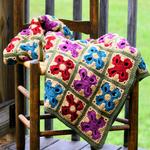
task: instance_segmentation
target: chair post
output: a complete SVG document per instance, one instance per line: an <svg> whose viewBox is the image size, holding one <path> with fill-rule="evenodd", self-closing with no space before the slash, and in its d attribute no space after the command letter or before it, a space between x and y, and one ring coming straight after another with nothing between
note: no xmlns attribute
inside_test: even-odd
<svg viewBox="0 0 150 150"><path fill-rule="evenodd" d="M131 99L129 101L129 120L130 128L128 134L128 150L137 150L138 148L138 93L139 85L137 80L135 84L134 83L133 93L132 91Z"/></svg>
<svg viewBox="0 0 150 150"><path fill-rule="evenodd" d="M90 16L91 30L90 38L98 38L98 34L100 34L98 32L99 28L98 30L99 22L99 0L90 0Z"/></svg>
<svg viewBox="0 0 150 150"><path fill-rule="evenodd" d="M16 119L16 146L17 150L23 150L25 147L25 128L23 124L23 122L22 124L18 117L19 114L24 114L25 109L24 106L25 108L24 102L25 104L24 100L24 96L19 92L17 88L18 88L19 85L23 85L24 81L24 73L23 69L24 70L22 65L18 64L15 67L15 103Z"/></svg>
<svg viewBox="0 0 150 150"><path fill-rule="evenodd" d="M40 134L40 74L39 67L39 63L36 59L36 61L32 61L30 65L30 150L39 150L40 146L40 136L39 138Z"/></svg>

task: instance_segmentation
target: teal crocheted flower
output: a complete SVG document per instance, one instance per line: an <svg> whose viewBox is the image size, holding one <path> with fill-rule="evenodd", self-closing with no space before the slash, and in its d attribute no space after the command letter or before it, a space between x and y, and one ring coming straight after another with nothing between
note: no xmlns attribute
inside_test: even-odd
<svg viewBox="0 0 150 150"><path fill-rule="evenodd" d="M88 54L84 56L84 58L87 64L93 64L91 63L95 62L96 68L98 70L102 68L103 68L104 64L103 60L101 59L104 57L106 57L106 53L103 51L98 50L96 47L92 47L88 50Z"/></svg>
<svg viewBox="0 0 150 150"><path fill-rule="evenodd" d="M32 59L37 59L38 57L38 55L36 51L35 51L38 46L38 44L34 42L33 43L32 45L28 44L21 45L20 48L24 51L25 51L29 52L30 50L31 54Z"/></svg>
<svg viewBox="0 0 150 150"><path fill-rule="evenodd" d="M57 97L58 95L62 94L63 90L61 86L60 85L56 85L55 87L52 86L52 82L49 80L47 80L45 84L45 100L48 99L49 100L49 104L50 104L52 108L56 107L56 106L58 103Z"/></svg>
<svg viewBox="0 0 150 150"><path fill-rule="evenodd" d="M106 83L102 85L101 90L102 90L102 94L98 96L96 96L96 103L97 105L101 105L103 102L105 105L106 112L107 111L109 111L114 109L115 105L114 100L119 98L121 95L121 93L119 89L117 88L116 88L113 90L110 89L110 87L109 83L106 82Z"/></svg>
<svg viewBox="0 0 150 150"><path fill-rule="evenodd" d="M142 57L141 60L141 61L138 67L143 70L146 70L146 65Z"/></svg>

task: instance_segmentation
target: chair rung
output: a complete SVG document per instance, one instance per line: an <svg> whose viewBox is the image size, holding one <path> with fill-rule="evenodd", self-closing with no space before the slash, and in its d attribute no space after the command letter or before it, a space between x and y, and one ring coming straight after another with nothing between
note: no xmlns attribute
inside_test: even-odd
<svg viewBox="0 0 150 150"><path fill-rule="evenodd" d="M46 131L40 132L40 136L51 136L64 135L68 135L76 133L72 130L51 130L53 131L49 130L51 131Z"/></svg>
<svg viewBox="0 0 150 150"><path fill-rule="evenodd" d="M51 114L42 114L44 115L40 115L40 119L52 119L57 117ZM27 119L30 120L30 116L26 116Z"/></svg>
<svg viewBox="0 0 150 150"><path fill-rule="evenodd" d="M126 124L130 124L129 123L128 119L118 118L117 117L115 121Z"/></svg>
<svg viewBox="0 0 150 150"><path fill-rule="evenodd" d="M23 86L19 85L18 88L18 89L25 97L29 98L29 91L25 88Z"/></svg>
<svg viewBox="0 0 150 150"><path fill-rule="evenodd" d="M30 122L24 115L20 114L18 117L23 124L28 128L30 129Z"/></svg>
<svg viewBox="0 0 150 150"><path fill-rule="evenodd" d="M128 125L115 125L117 126L112 126L110 130L111 131L117 131L122 130L126 130L130 129L130 126Z"/></svg>

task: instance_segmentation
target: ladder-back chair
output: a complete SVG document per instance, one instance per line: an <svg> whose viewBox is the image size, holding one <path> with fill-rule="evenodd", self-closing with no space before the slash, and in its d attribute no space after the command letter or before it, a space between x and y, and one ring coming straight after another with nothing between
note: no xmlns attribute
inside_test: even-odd
<svg viewBox="0 0 150 150"><path fill-rule="evenodd" d="M80 139L75 132L71 130L58 130L60 131L49 130L41 132L40 129L40 119L51 119L56 117L50 114L40 115L40 106L43 105L43 101L40 101L40 75L44 75L45 69L42 64L42 62L34 61L29 61L21 64L17 64L15 68L15 92L16 98L15 96L16 114L16 141L17 149L20 150L24 149L25 145L25 127L30 128L30 150L38 150L40 147L40 136L48 136L65 135L72 134L72 140L76 141ZM126 106L127 110L126 117L130 117L127 119L122 119L118 118L115 120L124 124L117 126L112 126L111 131L120 130L126 130L124 142L124 146L128 147L129 150L137 150L138 118L138 82L136 82L132 93ZM74 31L89 34L91 38L97 38L99 34L99 6L99 0L90 0L90 21L72 21L61 19L68 27ZM25 9L24 5L24 1L14 0L14 33L16 33L22 28L27 25L23 25L23 10ZM23 86L25 77L24 68L28 68L30 71L30 90L28 91ZM100 26L102 29L100 32L100 34L105 34L106 30L105 24L107 21L106 17L101 14L100 17ZM25 97L29 98L30 108L30 116L25 116ZM100 11L102 13L106 12L107 1L101 0L101 4ZM130 3L133 7L134 3L134 0L131 0ZM132 17L133 12L129 12ZM132 99L134 99L134 104L132 103ZM132 28L129 32L133 32Z"/></svg>

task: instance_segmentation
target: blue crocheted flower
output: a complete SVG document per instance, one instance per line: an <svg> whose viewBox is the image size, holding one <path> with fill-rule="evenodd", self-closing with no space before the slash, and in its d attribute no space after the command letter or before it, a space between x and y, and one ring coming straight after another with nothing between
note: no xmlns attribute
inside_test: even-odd
<svg viewBox="0 0 150 150"><path fill-rule="evenodd" d="M63 90L61 86L60 85L56 85L55 87L52 86L52 82L49 80L48 79L45 83L45 100L48 99L51 106L53 108L58 104L58 100L56 99L58 95L62 94Z"/></svg>
<svg viewBox="0 0 150 150"><path fill-rule="evenodd" d="M63 29L64 35L67 36L73 37L72 36L70 29L66 26L64 26Z"/></svg>
<svg viewBox="0 0 150 150"><path fill-rule="evenodd" d="M142 57L141 59L141 63L140 61L139 67L140 69L145 70L146 69L146 65Z"/></svg>
<svg viewBox="0 0 150 150"><path fill-rule="evenodd" d="M88 51L89 54L85 55L84 58L87 64L93 64L91 63L95 62L96 68L98 70L102 68L103 68L104 64L103 60L101 59L104 57L106 57L106 53L104 51L100 51L95 47L91 47Z"/></svg>
<svg viewBox="0 0 150 150"><path fill-rule="evenodd" d="M27 44L22 45L19 47L23 50L29 52L27 51L31 51L31 55L32 59L37 59L38 57L37 52L35 50L38 46L38 44L34 42L33 41L33 45Z"/></svg>
<svg viewBox="0 0 150 150"><path fill-rule="evenodd" d="M104 83L106 84L103 84L101 88L102 92L102 94L98 96L96 96L96 103L97 105L101 105L103 102L105 105L106 112L107 111L113 110L115 106L114 101L114 100L119 98L121 95L121 93L119 89L117 88L116 88L113 90L110 89L110 87L109 83Z"/></svg>

